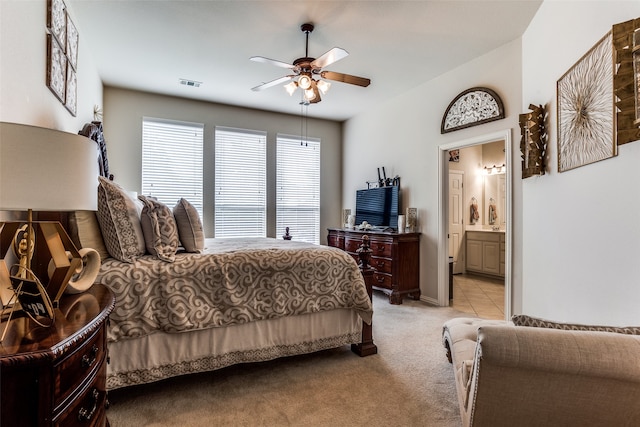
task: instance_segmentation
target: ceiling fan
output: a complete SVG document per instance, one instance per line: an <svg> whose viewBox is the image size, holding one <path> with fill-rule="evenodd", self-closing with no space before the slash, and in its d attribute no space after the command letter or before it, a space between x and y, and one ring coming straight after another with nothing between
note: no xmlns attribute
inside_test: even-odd
<svg viewBox="0 0 640 427"><path fill-rule="evenodd" d="M291 96L299 87L303 92L301 104L307 105L321 101L320 91L324 94L328 91L330 83L325 80L336 81L366 87L371 83L370 79L336 72L323 70L326 67L349 55L347 51L338 47L332 48L318 58L309 57L308 50L309 35L314 29L314 25L310 23L301 24L301 29L306 35L306 43L305 56L294 60L292 64L259 56L250 57L251 61L267 63L292 70L292 74L262 84L252 88L253 91L260 91L280 84L289 81L284 87Z"/></svg>

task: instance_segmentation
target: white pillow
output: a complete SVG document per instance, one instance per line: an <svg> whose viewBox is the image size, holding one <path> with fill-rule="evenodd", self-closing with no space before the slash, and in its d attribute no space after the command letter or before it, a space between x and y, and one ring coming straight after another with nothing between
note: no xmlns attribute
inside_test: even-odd
<svg viewBox="0 0 640 427"><path fill-rule="evenodd" d="M69 216L69 226L70 236L77 249L88 248L95 249L103 260L110 256L103 239L95 212L91 211L74 211Z"/></svg>

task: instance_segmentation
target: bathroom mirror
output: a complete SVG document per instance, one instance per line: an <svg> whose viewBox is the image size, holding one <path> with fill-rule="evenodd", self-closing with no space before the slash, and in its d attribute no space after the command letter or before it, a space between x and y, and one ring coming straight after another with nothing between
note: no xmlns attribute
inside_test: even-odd
<svg viewBox="0 0 640 427"><path fill-rule="evenodd" d="M484 206L483 225L490 228L504 230L506 223L505 219L506 197L505 190L506 182L504 173L500 174L484 175Z"/></svg>

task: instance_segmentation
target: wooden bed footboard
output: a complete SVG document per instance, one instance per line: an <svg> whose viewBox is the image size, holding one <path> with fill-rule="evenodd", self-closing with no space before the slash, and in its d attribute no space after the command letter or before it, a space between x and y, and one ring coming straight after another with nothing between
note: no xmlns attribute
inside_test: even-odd
<svg viewBox="0 0 640 427"><path fill-rule="evenodd" d="M374 268L370 266L370 259L372 251L369 245L369 238L367 235L363 235L362 240L362 244L357 251L360 260L359 267L364 279L368 295L371 300L372 305L373 304L372 295L372 281L375 270ZM351 345L352 351L362 357L377 354L377 346L374 344L372 330L373 319L370 325L363 321L362 338L360 343Z"/></svg>

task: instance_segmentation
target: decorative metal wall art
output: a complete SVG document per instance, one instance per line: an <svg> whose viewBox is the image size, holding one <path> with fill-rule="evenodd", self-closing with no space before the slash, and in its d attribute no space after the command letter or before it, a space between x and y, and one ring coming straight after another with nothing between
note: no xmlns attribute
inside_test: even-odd
<svg viewBox="0 0 640 427"><path fill-rule="evenodd" d="M610 31L557 81L558 165L558 171L562 172L612 157L617 154L614 126L613 64L612 31Z"/></svg>
<svg viewBox="0 0 640 427"><path fill-rule="evenodd" d="M476 87L467 90L459 94L449 105L446 110L442 120L441 129L442 134L504 118L505 114L503 104L497 93L490 89L481 87Z"/></svg>
<svg viewBox="0 0 640 427"><path fill-rule="evenodd" d="M79 34L75 25L69 15L63 0L47 0L47 29L49 33L47 37L47 75L46 84L71 114L76 117L77 109L77 78Z"/></svg>
<svg viewBox="0 0 640 427"><path fill-rule="evenodd" d="M547 140L547 135L545 127L545 110L542 105L537 106L532 104L528 106L531 112L518 115L521 132L521 139L520 146L522 161L522 178L526 178L532 176L545 174L545 159Z"/></svg>
<svg viewBox="0 0 640 427"><path fill-rule="evenodd" d="M614 88L616 107L616 130L617 146L630 142L640 140L640 18L635 19L612 26L613 40L613 46L615 51Z"/></svg>

